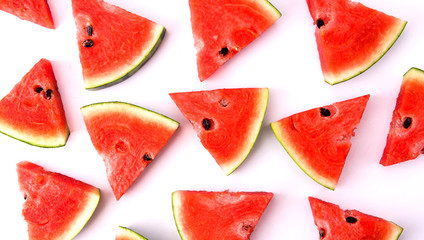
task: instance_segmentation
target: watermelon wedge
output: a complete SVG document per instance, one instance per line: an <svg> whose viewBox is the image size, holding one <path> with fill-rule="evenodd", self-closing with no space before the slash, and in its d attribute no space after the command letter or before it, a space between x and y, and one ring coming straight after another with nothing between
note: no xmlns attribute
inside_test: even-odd
<svg viewBox="0 0 424 240"><path fill-rule="evenodd" d="M316 108L289 116L278 121L271 123L272 130L281 144L300 168L315 181L329 189L334 190L337 184L344 166L346 158L351 147L350 138L354 135L354 131L361 119L367 103L369 99L369 94L363 96L339 102L324 107Z"/></svg>
<svg viewBox="0 0 424 240"><path fill-rule="evenodd" d="M229 175L245 160L253 146L260 131L265 114L268 102L269 90L266 88L240 88L236 89L222 89L190 92L170 93L171 97L185 117L191 122L202 144L209 152L226 174Z"/></svg>
<svg viewBox="0 0 424 240"><path fill-rule="evenodd" d="M331 84L336 84L350 79L365 71L380 59L391 47L396 41L406 26L407 22L376 10L367 7L360 3L347 0L306 0L309 8L309 11L316 26L315 30L315 34L321 67L325 81Z"/></svg>
<svg viewBox="0 0 424 240"><path fill-rule="evenodd" d="M199 78L202 82L209 77L227 61L240 51L259 36L281 17L281 13L267 0L189 0L189 4L191 15L191 19L192 31L194 39L194 45L197 51L197 65Z"/></svg>
<svg viewBox="0 0 424 240"><path fill-rule="evenodd" d="M65 145L70 133L66 120L65 114L57 84L50 61L42 58L14 87L0 102L0 132L14 138L32 145L43 147L59 147Z"/></svg>
<svg viewBox="0 0 424 240"><path fill-rule="evenodd" d="M222 240L248 240L269 202L273 196L273 193L265 192L231 192L227 191L221 192L191 191L180 191L173 192L172 197L173 210L175 222L180 235L181 239L186 240L221 239Z"/></svg>
<svg viewBox="0 0 424 240"><path fill-rule="evenodd" d="M116 235L115 240L147 240L146 238L141 235L130 229L125 227L119 226L118 231Z"/></svg>
<svg viewBox="0 0 424 240"><path fill-rule="evenodd" d="M132 104L121 102L103 102L85 106L81 108L84 121L93 145L99 154L103 157L106 167L107 177L117 201L121 197L139 176L144 169L155 159L159 152L169 140L179 126L179 123L162 115Z"/></svg>
<svg viewBox="0 0 424 240"><path fill-rule="evenodd" d="M154 53L160 44L165 34L165 28L158 24L138 15L129 12L123 9L100 0L72 0L73 14L77 30L77 39L85 88L88 89L95 89L107 87L118 83L132 76Z"/></svg>
<svg viewBox="0 0 424 240"><path fill-rule="evenodd" d="M379 240L394 240L398 239L404 229L392 222L373 216L365 214L356 210L343 210L337 205L317 199L309 196L309 200L315 224L319 231L319 235L321 240L343 239L344 240L372 239Z"/></svg>
<svg viewBox="0 0 424 240"><path fill-rule="evenodd" d="M28 234L30 240L36 240L45 239L54 240L71 239L77 235L91 217L97 206L100 197L100 193L99 189L92 186L59 173L50 172L35 164L25 161L17 163L17 170L20 189L24 194L25 201L22 213L28 225Z"/></svg>
<svg viewBox="0 0 424 240"><path fill-rule="evenodd" d="M416 158L423 152L424 146L424 126L422 123L424 119L424 71L416 68L411 68L404 76L392 118L386 144L380 163L384 166L388 166Z"/></svg>
<svg viewBox="0 0 424 240"><path fill-rule="evenodd" d="M47 0L0 0L0 10L1 10L14 15L23 20L26 20L42 26L51 29L55 29L53 20L49 6Z"/></svg>

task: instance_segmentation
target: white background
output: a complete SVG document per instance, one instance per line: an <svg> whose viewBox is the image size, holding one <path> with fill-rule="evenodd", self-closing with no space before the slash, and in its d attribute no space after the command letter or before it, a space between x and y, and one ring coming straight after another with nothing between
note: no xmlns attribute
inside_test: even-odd
<svg viewBox="0 0 424 240"><path fill-rule="evenodd" d="M424 160L422 156L415 160L385 168L379 164L403 74L411 67L424 68L424 2L419 0L362 0L364 4L408 21L405 30L393 47L377 64L361 75L347 82L332 86L323 81L315 42L313 22L308 12L306 0L272 0L273 5L282 12L282 17L267 31L227 63L209 79L202 83L198 80L187 0L107 0L109 2L155 21L168 29L163 42L152 59L131 78L115 86L97 91L84 90L70 1L49 0L56 27L53 31L19 19L7 13L0 12L0 96L4 96L41 57L51 60L59 86L71 134L65 147L54 149L44 149L29 145L0 134L1 157L0 162L0 231L3 239L27 239L26 223L21 215L23 196L19 191L15 166L21 160L33 161L51 171L59 172L101 188L101 200L90 221L75 239L114 239L118 224L129 227L150 239L180 239L172 215L171 192L182 189L194 190L269 191L275 194L250 239L318 239L318 232L314 224L307 197L314 196L340 205L346 209L355 209L392 221L405 228L400 240L419 240L424 238L422 223L424 212ZM92 146L81 115L80 107L90 103L115 100L130 102L166 115L180 122L180 127L156 159L142 174L120 201L116 201L107 181L103 161ZM269 104L261 132L252 151L244 163L230 177L224 174L209 154L201 145L189 122L182 115L169 96L169 92L216 89L235 87L268 87L270 91ZM370 93L371 97L362 119L352 140L353 144L336 190L332 191L320 186L301 171L284 150L273 134L270 123L295 113Z"/></svg>

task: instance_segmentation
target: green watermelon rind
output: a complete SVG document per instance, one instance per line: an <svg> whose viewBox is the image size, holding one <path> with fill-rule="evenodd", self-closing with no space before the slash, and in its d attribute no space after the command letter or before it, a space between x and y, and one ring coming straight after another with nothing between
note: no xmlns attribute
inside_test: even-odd
<svg viewBox="0 0 424 240"><path fill-rule="evenodd" d="M141 56L138 62L130 69L126 72L121 73L116 75L118 76L106 81L96 80L95 83L91 84L92 80L84 81L85 87L88 90L98 90L102 89L118 84L134 75L154 54L161 44L166 32L166 28L162 26L158 25L157 28L157 33L153 39L151 48L147 52L147 54Z"/></svg>
<svg viewBox="0 0 424 240"><path fill-rule="evenodd" d="M399 20L403 23L395 36L395 37L392 42L391 41L385 49L379 53L378 57L373 60L369 65L364 68L358 68L362 70L360 70L352 74L345 74L348 75L344 77L339 80L333 81L328 79L328 77L325 77L324 80L331 85L333 85L347 81L365 72L366 71L379 61L391 48L398 39L404 30L408 22L407 21ZM339 77L335 77L336 79Z"/></svg>
<svg viewBox="0 0 424 240"><path fill-rule="evenodd" d="M121 226L119 226L118 230L117 237L123 235L128 236L126 237L131 237L131 239L146 240L148 239L138 233L128 228Z"/></svg>
<svg viewBox="0 0 424 240"><path fill-rule="evenodd" d="M327 184L324 177L322 177L318 174L315 176L304 167L291 152L284 142L285 142L283 138L278 134L279 130L279 129L276 123L270 123L271 127L275 135L280 143L289 155L302 171L306 174L312 179L316 182L325 187L329 189L334 191L336 186L331 184Z"/></svg>
<svg viewBox="0 0 424 240"><path fill-rule="evenodd" d="M65 136L65 137L60 136L52 138L50 135L44 136L39 135L37 136L31 136L31 134L25 134L15 129L11 126L7 124L3 125L0 122L0 133L15 139L33 146L35 146L43 148L56 148L65 146L70 135L70 131L68 127L67 128L67 132Z"/></svg>
<svg viewBox="0 0 424 240"><path fill-rule="evenodd" d="M270 6L275 12L276 13L277 13L281 18L282 14L270 1L266 0L263 1Z"/></svg>
<svg viewBox="0 0 424 240"><path fill-rule="evenodd" d="M172 194L172 206L174 221L176 225L178 233L179 233L181 239L184 240L184 239L181 227L178 223L180 221L176 218L178 218L177 210L181 204L177 199L176 195L180 192L178 191L174 191Z"/></svg>

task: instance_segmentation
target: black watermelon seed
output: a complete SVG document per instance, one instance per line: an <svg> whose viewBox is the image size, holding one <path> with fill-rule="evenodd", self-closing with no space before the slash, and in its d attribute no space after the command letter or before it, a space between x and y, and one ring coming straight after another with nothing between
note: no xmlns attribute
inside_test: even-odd
<svg viewBox="0 0 424 240"><path fill-rule="evenodd" d="M43 88L41 87L36 87L35 90L38 94L39 93L43 91Z"/></svg>
<svg viewBox="0 0 424 240"><path fill-rule="evenodd" d="M357 221L358 220L354 217L351 216L347 217L346 218L346 222L351 223L356 223Z"/></svg>
<svg viewBox="0 0 424 240"><path fill-rule="evenodd" d="M320 18L316 20L316 24L318 28L320 28L325 25L324 21Z"/></svg>
<svg viewBox="0 0 424 240"><path fill-rule="evenodd" d="M403 128L407 129L411 126L412 122L412 119L409 117L408 117L404 120L403 124Z"/></svg>
<svg viewBox="0 0 424 240"><path fill-rule="evenodd" d="M85 39L87 40L83 41L82 45L83 47L87 47L88 48L93 46L94 45L94 41L91 39Z"/></svg>
<svg viewBox="0 0 424 240"><path fill-rule="evenodd" d="M247 224L243 224L242 229L245 231L251 231L249 230L253 227L251 225Z"/></svg>
<svg viewBox="0 0 424 240"><path fill-rule="evenodd" d="M222 56L226 56L228 54L229 50L227 47L223 47L219 52L220 55Z"/></svg>
<svg viewBox="0 0 424 240"><path fill-rule="evenodd" d="M93 32L93 29L91 25L87 25L86 29L89 36L92 36Z"/></svg>
<svg viewBox="0 0 424 240"><path fill-rule="evenodd" d="M320 230L319 228L319 235L320 239L321 239L325 237L325 233L326 233L325 229L321 228Z"/></svg>
<svg viewBox="0 0 424 240"><path fill-rule="evenodd" d="M202 123L203 127L205 130L209 130L211 128L211 124L212 125L210 120L205 118L206 119L203 119Z"/></svg>
<svg viewBox="0 0 424 240"><path fill-rule="evenodd" d="M48 89L45 94L46 94L46 98L49 99L51 99L53 91L50 89Z"/></svg>
<svg viewBox="0 0 424 240"><path fill-rule="evenodd" d="M151 154L146 153L143 157L144 160L149 161L153 160L151 156L149 155Z"/></svg>
<svg viewBox="0 0 424 240"><path fill-rule="evenodd" d="M227 99L226 98L222 98L219 102L219 104L223 107L227 107L229 103Z"/></svg>
<svg viewBox="0 0 424 240"><path fill-rule="evenodd" d="M321 116L326 117L332 116L331 115L331 113L329 109L321 107L320 110L320 112Z"/></svg>

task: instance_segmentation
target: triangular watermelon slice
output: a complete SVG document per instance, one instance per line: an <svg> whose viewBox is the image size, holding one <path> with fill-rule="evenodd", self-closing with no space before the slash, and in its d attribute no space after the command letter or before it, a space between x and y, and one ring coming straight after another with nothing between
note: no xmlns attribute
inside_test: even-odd
<svg viewBox="0 0 424 240"><path fill-rule="evenodd" d="M132 76L154 53L160 44L165 34L165 28L158 24L138 15L129 12L123 9L100 0L72 0L73 14L75 20L77 31L77 39L79 50L85 88L90 89L102 88L116 84Z"/></svg>
<svg viewBox="0 0 424 240"><path fill-rule="evenodd" d="M351 147L351 138L354 134L355 129L359 123L369 98L369 94L363 96L339 102L330 105L301 112L272 123L271 126L277 138L288 153L300 168L314 180L320 184L330 189L334 190L337 184L344 166L346 158Z"/></svg>
<svg viewBox="0 0 424 240"><path fill-rule="evenodd" d="M85 106L81 108L85 124L93 144L97 151L104 159L108 179L117 200L121 197L139 176L144 169L155 159L159 152L169 140L179 126L179 123L162 115L132 104L120 102L104 102Z"/></svg>
<svg viewBox="0 0 424 240"><path fill-rule="evenodd" d="M24 194L25 201L22 213L28 224L28 232L30 240L41 239L58 240L67 239L71 239L77 235L91 217L97 206L100 196L100 190L90 185L61 174L47 171L35 164L25 161L17 163L17 170L20 189Z"/></svg>
<svg viewBox="0 0 424 240"><path fill-rule="evenodd" d="M0 132L19 140L35 146L44 147L59 147L65 145L70 133L67 124L65 114L57 84L50 61L42 58L38 63L34 65L30 71L24 76L20 82L16 84L9 94L4 97L0 102Z"/></svg>
<svg viewBox="0 0 424 240"><path fill-rule="evenodd" d="M355 240L364 239L387 240L394 240L398 239L404 229L392 222L373 216L365 214L356 210L343 210L337 205L317 199L309 196L309 200L315 224L319 231L320 240Z"/></svg>
<svg viewBox="0 0 424 240"><path fill-rule="evenodd" d="M134 231L128 228L121 226L119 226L118 231L115 237L115 240L147 240L147 238L146 238Z"/></svg>
<svg viewBox="0 0 424 240"><path fill-rule="evenodd" d="M281 17L281 13L267 0L189 0L189 5L191 13L191 23L194 40L194 44L197 51L197 65L199 78L202 82L210 76L227 61L244 48L266 30L277 20Z"/></svg>
<svg viewBox="0 0 424 240"><path fill-rule="evenodd" d="M172 200L174 217L177 228L182 239L191 240L216 239L225 240L247 240L250 236L272 197L274 193L266 192L231 192L227 191L221 192L193 191L181 191L175 191L172 195Z"/></svg>
<svg viewBox="0 0 424 240"><path fill-rule="evenodd" d="M50 29L55 29L55 28L51 13L47 0L0 0L0 10L7 12L16 16L21 19L29 21Z"/></svg>
<svg viewBox="0 0 424 240"><path fill-rule="evenodd" d="M348 80L358 75L366 70L379 60L390 48L398 38L402 32L407 22L385 14L374 9L369 8L360 3L347 0L306 0L313 20L316 26L315 34L321 66L325 81L331 84L334 84Z"/></svg>
<svg viewBox="0 0 424 240"><path fill-rule="evenodd" d="M185 117L192 123L193 127L201 141L202 145L206 148L222 169L227 175L231 174L245 160L253 146L260 131L267 107L269 92L267 88L241 88L237 89L222 89L190 92L170 93L171 97Z"/></svg>
<svg viewBox="0 0 424 240"><path fill-rule="evenodd" d="M424 120L424 71L416 68L411 68L404 76L393 114L386 145L380 163L385 166L391 165L413 159L417 158L423 151L424 147L424 126L422 123Z"/></svg>

